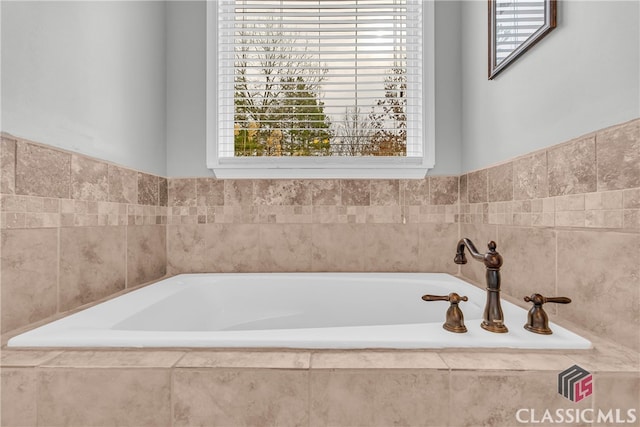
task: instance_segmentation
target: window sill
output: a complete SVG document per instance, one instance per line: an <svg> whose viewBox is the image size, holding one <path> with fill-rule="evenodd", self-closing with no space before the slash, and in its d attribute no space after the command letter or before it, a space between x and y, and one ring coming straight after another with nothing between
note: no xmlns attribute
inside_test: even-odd
<svg viewBox="0 0 640 427"><path fill-rule="evenodd" d="M419 179L424 178L427 172L433 165L426 164L423 158L326 158L270 158L227 158L219 159L208 166L214 173L217 178L224 179L289 179L293 178L306 179Z"/></svg>

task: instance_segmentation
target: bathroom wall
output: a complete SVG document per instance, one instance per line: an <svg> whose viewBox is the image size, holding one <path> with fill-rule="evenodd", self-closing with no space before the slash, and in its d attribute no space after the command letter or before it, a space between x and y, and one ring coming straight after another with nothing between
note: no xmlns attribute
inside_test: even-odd
<svg viewBox="0 0 640 427"><path fill-rule="evenodd" d="M493 240L498 243L498 251L503 255L502 280L503 293L517 298L525 307L522 297L538 292L546 296L567 296L573 300L569 305L546 304L546 310L604 337L640 351L640 337L637 332L640 328L640 233L640 118L632 121L584 135L562 144L528 154L489 168L473 171L460 177L460 236L473 239L482 253L486 251L486 242ZM480 284L484 284L484 265L471 261L461 269L462 275ZM515 329L522 325L506 325Z"/></svg>
<svg viewBox="0 0 640 427"><path fill-rule="evenodd" d="M204 1L173 1L167 3L167 175L173 177L209 177L214 175L206 166L205 130L206 126L205 96L206 67L206 18ZM460 16L461 2L439 1L435 3L436 39L436 83L436 165L429 175L458 175L461 171L461 122L462 100L460 42L461 44Z"/></svg>
<svg viewBox="0 0 640 427"><path fill-rule="evenodd" d="M46 1L42 2L20 1L1 1L2 59L1 64L2 105L1 130L39 142L110 161L150 173L166 175L165 114L165 7L162 1L118 1L82 2Z"/></svg>
<svg viewBox="0 0 640 427"><path fill-rule="evenodd" d="M166 179L88 157L35 143L3 134L0 147L0 219L1 333L12 330L73 309L165 275L166 267Z"/></svg>
<svg viewBox="0 0 640 427"><path fill-rule="evenodd" d="M487 9L485 1L464 1L462 7L462 81L463 103L462 172L488 167L526 153L561 143L575 137L639 117L640 107L640 4L634 1L611 1L573 0L558 2L558 25L546 37L491 81L487 80Z"/></svg>

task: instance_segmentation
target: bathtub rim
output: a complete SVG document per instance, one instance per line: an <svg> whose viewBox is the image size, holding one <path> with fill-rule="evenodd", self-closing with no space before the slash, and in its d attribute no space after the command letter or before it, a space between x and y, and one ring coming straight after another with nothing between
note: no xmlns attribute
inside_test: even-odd
<svg viewBox="0 0 640 427"><path fill-rule="evenodd" d="M564 326L562 321L556 321L555 316L550 316L550 320L558 326L572 333L589 342L589 347L571 349L565 348L514 348L509 346L481 347L447 345L443 347L425 348L407 347L369 346L328 348L324 346L263 346L224 345L220 346L138 346L134 345L96 346L87 345L69 346L7 346L8 340L15 336L84 310L162 281L168 279L182 276L189 277L209 274L220 275L253 275L257 276L274 274L295 275L316 275L323 274L323 272L280 272L258 273L187 273L172 275L168 275L135 287L121 291L102 300L91 303L13 331L3 334L2 341L2 348L11 349L57 349L136 349L140 350L151 349L242 349L248 350L257 349L277 349L317 351L330 350L356 351L361 350L381 350L416 351L476 349L482 351L487 350L512 351L531 351L536 352L553 351L588 350L593 348L593 339L587 337L591 335L572 326ZM448 273L410 272L325 272L336 275L355 275L359 274L372 275L380 274L417 276L426 274L448 276L452 277L478 289L483 290L481 287L464 277ZM503 295L504 300L527 312L522 303L507 295ZM507 323L512 329L521 327L512 321ZM536 335L527 331L527 336L533 336L537 339Z"/></svg>

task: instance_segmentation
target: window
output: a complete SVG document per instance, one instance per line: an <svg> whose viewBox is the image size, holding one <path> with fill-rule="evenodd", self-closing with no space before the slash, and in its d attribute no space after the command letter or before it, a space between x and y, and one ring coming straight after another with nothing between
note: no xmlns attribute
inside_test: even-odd
<svg viewBox="0 0 640 427"><path fill-rule="evenodd" d="M308 178L351 177L422 177L434 162L433 3L419 0L222 0L208 3L207 92L207 164L220 177L304 177Z"/></svg>

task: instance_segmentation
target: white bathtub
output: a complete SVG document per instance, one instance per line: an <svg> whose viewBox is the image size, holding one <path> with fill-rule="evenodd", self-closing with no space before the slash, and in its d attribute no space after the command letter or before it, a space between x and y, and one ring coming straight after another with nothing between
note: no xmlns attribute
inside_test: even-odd
<svg viewBox="0 0 640 427"><path fill-rule="evenodd" d="M470 347L479 348L580 349L591 348L589 341L555 324L550 325L554 333L548 336L531 333L523 329L527 316L527 311L503 300L502 305L508 333L500 334L488 332L480 327L485 300L485 291L447 274L402 273L272 273L268 274L192 274L175 276L108 301L14 337L8 341L8 347L271 347L304 348L446 348ZM460 302L468 332L460 334L448 332L442 328L449 302L423 302L420 297L425 294L446 295L452 292L469 296L469 302Z"/></svg>

